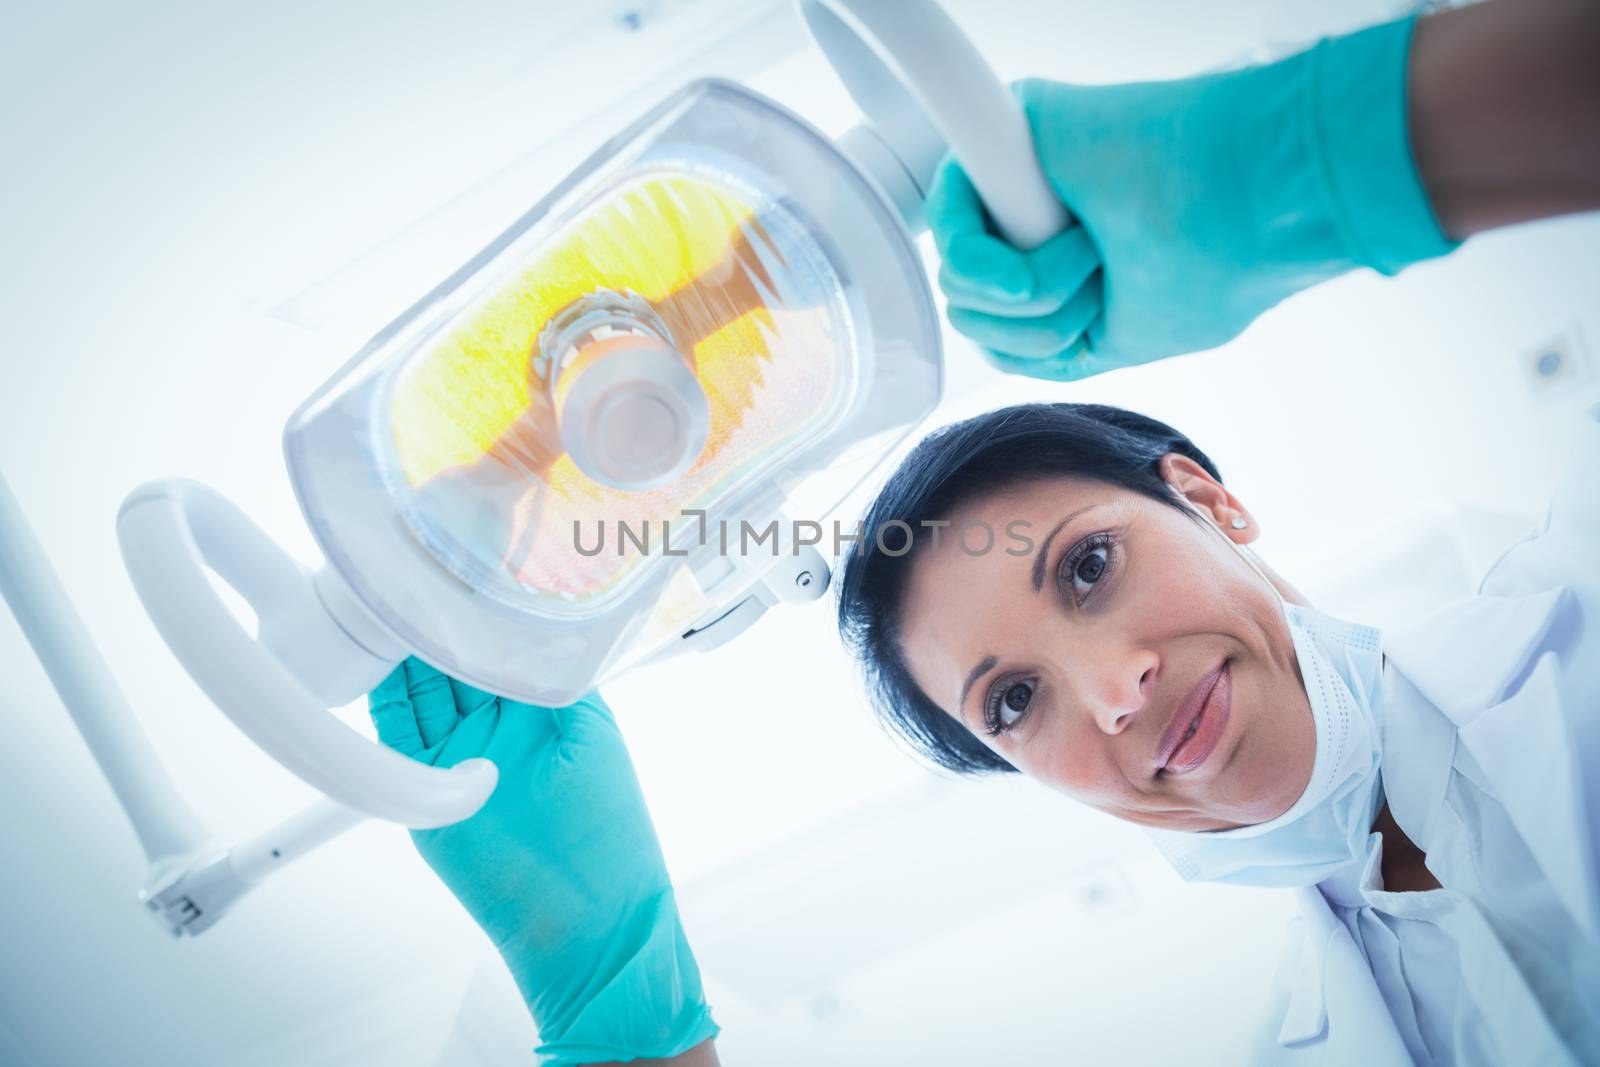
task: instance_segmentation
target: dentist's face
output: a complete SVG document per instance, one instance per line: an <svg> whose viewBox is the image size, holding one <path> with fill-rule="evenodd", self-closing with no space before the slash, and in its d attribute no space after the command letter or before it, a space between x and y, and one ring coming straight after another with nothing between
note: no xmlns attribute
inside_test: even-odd
<svg viewBox="0 0 1600 1067"><path fill-rule="evenodd" d="M1218 533L1184 512L1128 490L1072 477L1024 484L974 500L953 515L936 548L921 529L899 620L902 650L913 677L929 698L1020 771L1105 812L1137 823L1190 831L1226 828L1266 821L1288 809L1309 780L1314 754L1313 722L1285 621L1272 589ZM1239 544L1254 538L1256 525L1235 498L1191 461L1171 454L1163 460L1162 475ZM996 531L995 547L983 553L984 527ZM963 545L954 533L973 522ZM1231 529L1235 517L1248 520L1245 530ZM1031 541L1006 536L1007 527Z"/></svg>

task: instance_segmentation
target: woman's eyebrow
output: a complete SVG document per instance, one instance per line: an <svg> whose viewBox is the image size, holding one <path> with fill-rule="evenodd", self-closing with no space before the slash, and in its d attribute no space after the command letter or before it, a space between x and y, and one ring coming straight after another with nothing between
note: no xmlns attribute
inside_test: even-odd
<svg viewBox="0 0 1600 1067"><path fill-rule="evenodd" d="M997 656L989 655L979 662L969 674L963 686L958 703L958 718L964 717L959 713L964 707L968 694L976 681L993 668L998 663Z"/></svg>
<svg viewBox="0 0 1600 1067"><path fill-rule="evenodd" d="M1045 568L1048 560L1048 549L1055 536L1071 522L1081 515L1102 505L1092 504L1078 509L1064 517L1052 530L1039 546L1032 569L1032 583L1035 593L1042 589Z"/></svg>

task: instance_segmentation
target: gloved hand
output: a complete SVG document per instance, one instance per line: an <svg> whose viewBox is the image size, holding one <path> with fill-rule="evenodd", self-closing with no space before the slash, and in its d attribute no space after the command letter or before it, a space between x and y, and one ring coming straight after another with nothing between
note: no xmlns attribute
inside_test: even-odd
<svg viewBox="0 0 1600 1067"><path fill-rule="evenodd" d="M1410 153L1406 106L1407 58L1413 20L1405 19L1328 41L1275 64L1169 82L1085 88L1030 79L1017 85L1046 177L1078 223L1032 252L1020 252L989 233L979 198L960 166L947 159L930 193L927 217L944 261L940 278L953 326L983 346L1001 370L1061 381L1220 345L1242 332L1259 314L1295 292L1361 265L1389 274L1454 247L1440 231Z"/></svg>
<svg viewBox="0 0 1600 1067"><path fill-rule="evenodd" d="M381 741L411 757L443 768L472 757L487 757L499 767L496 790L479 813L453 826L412 832L417 849L497 946L516 980L540 1031L540 1063L567 1065L678 1055L715 1035L697 968L681 927L668 874L630 759L612 715L596 693L567 708L551 709L498 698L466 685L413 658L405 661L369 695L369 707Z"/></svg>

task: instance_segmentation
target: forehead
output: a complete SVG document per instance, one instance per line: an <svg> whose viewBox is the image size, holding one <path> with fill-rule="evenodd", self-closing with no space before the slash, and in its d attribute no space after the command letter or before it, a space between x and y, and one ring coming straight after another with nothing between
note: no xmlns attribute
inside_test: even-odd
<svg viewBox="0 0 1600 1067"><path fill-rule="evenodd" d="M1106 504L1133 494L1119 486L1076 476L1057 476L1029 480L972 496L941 518L957 523L979 519L1003 527L1004 523L1013 519L1040 521L1046 516L1060 517L1085 506Z"/></svg>

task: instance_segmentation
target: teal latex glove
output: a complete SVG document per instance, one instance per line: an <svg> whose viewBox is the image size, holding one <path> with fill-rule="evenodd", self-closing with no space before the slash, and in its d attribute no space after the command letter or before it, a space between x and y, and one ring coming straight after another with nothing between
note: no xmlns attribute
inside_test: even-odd
<svg viewBox="0 0 1600 1067"><path fill-rule="evenodd" d="M1407 59L1413 20L1405 19L1321 43L1279 63L1184 80L1087 88L1034 80L1017 84L1046 177L1078 222L1033 252L1019 252L991 233L980 201L964 171L947 159L929 195L928 219L943 260L940 278L954 327L977 342L1003 371L1062 381L1220 345L1239 334L1261 313L1299 290L1362 265L1388 274L1454 247L1441 233L1411 158L1406 113Z"/></svg>
<svg viewBox="0 0 1600 1067"><path fill-rule="evenodd" d="M627 751L610 711L595 693L568 708L551 709L498 698L464 684L413 658L405 661L369 695L370 712L382 742L415 759L444 768L476 756L494 761L500 775L494 794L476 815L456 825L412 833L419 852L490 937L512 972L538 1026L540 1063L567 1065L678 1055L717 1034L703 997L699 972L682 930L665 864Z"/></svg>

